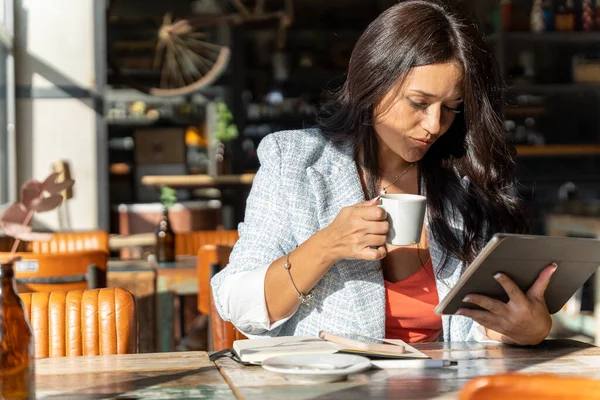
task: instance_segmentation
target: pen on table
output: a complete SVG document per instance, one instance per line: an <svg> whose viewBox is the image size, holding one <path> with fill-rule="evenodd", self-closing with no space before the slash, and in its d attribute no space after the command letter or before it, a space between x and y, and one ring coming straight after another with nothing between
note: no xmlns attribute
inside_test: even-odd
<svg viewBox="0 0 600 400"><path fill-rule="evenodd" d="M450 366L457 365L456 361L443 360L423 359L396 359L392 360L388 359L386 360L371 360L372 365L376 367L384 369L401 368L413 368L417 369L422 368L441 368Z"/></svg>

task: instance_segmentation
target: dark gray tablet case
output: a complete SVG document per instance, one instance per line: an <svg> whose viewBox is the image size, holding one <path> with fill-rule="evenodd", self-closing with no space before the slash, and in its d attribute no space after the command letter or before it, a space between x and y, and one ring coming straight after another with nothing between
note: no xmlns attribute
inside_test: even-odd
<svg viewBox="0 0 600 400"><path fill-rule="evenodd" d="M465 271L456 285L434 310L437 315L453 314L460 308L480 309L475 305L461 302L467 294L481 294L507 302L508 298L504 290L493 277L498 271L507 274L525 292L530 288L544 268L553 262L557 264L558 268L553 275L545 294L545 299L550 313L553 314L559 311L573 295L592 275L600 265L600 240L578 238L504 234L495 234Z"/></svg>

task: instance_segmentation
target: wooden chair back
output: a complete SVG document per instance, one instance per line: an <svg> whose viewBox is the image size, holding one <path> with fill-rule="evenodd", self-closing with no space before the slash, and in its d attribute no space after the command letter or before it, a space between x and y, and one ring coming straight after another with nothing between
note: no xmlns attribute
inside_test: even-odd
<svg viewBox="0 0 600 400"><path fill-rule="evenodd" d="M200 247L198 251L197 271L198 287L198 311L203 314L210 315L210 301L209 297L210 287L210 281L216 273L227 265L232 248L231 246L208 244Z"/></svg>
<svg viewBox="0 0 600 400"><path fill-rule="evenodd" d="M58 254L16 253L15 255L21 257L21 261L15 263L14 269L17 282L17 288L20 293L33 292L44 292L78 290L106 287L106 275L108 254L97 250ZM0 261L8 261L11 253L0 253Z"/></svg>
<svg viewBox="0 0 600 400"><path fill-rule="evenodd" d="M120 288L105 288L101 289L63 292L23 293L19 295L24 304L34 335L35 358L74 356L125 354L136 353L138 348L138 323L135 297L128 290Z"/></svg>
<svg viewBox="0 0 600 400"><path fill-rule="evenodd" d="M461 390L459 400L534 400L565 399L579 399L600 400L600 380L594 379L574 377L564 377L548 374L527 374L507 373L498 375L477 377L469 381Z"/></svg>
<svg viewBox="0 0 600 400"><path fill-rule="evenodd" d="M208 307L208 313L210 317L211 324L212 350L216 351L232 347L234 341L240 339L245 339L245 336L240 332L229 322L223 321L215 307L212 289L210 285L210 279L219 271L227 266L232 247L226 246L205 245L201 247L198 254L199 270L204 276L208 275L209 279L206 280L207 284L206 288L199 286L199 293L203 290L207 293Z"/></svg>
<svg viewBox="0 0 600 400"><path fill-rule="evenodd" d="M109 254L109 236L106 231L98 230L87 232L67 232L53 233L51 241L35 241L30 243L29 250L35 253L50 254L70 253L75 252L99 250Z"/></svg>
<svg viewBox="0 0 600 400"><path fill-rule="evenodd" d="M204 231L197 231L181 233L176 233L175 246L175 253L178 255L196 255L201 247L205 245L221 245L233 247L238 239L238 230L206 230Z"/></svg>

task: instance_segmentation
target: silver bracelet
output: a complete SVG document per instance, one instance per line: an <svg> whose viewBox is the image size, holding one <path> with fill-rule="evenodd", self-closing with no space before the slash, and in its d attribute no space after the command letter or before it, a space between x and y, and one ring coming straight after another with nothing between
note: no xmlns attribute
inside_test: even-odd
<svg viewBox="0 0 600 400"><path fill-rule="evenodd" d="M286 256L286 260L283 266L287 272L292 286L301 302L304 304L308 303L312 298L313 297L311 293L306 294L306 295L300 292L297 288L294 282L290 271L291 267L291 265L289 261L289 254L290 256L289 252Z"/></svg>

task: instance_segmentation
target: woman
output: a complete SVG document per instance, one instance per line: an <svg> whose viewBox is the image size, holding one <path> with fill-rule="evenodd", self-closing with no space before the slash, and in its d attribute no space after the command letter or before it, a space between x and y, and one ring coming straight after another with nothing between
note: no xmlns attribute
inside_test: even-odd
<svg viewBox="0 0 600 400"><path fill-rule="evenodd" d="M502 127L500 82L493 59L474 27L436 1L406 0L383 12L363 33L352 54L346 82L334 101L321 115L319 129L280 132L266 137L259 147L260 167L248 199L245 220L239 227L240 238L232 253L229 265L212 280L216 306L221 316L249 336L315 335L321 330L337 333L400 338L410 342L438 340L455 341L492 339L522 345L537 344L547 336L552 323L542 296L556 266L546 268L528 293L524 293L506 276L499 274L498 281L511 296L508 304L473 294L467 300L486 310L461 309L458 316L436 316L432 310L447 293L494 232L524 232L526 228L515 187L513 148L506 142ZM426 194L428 210L421 243L411 247L393 247L384 243L389 226L377 198L379 192Z"/></svg>

